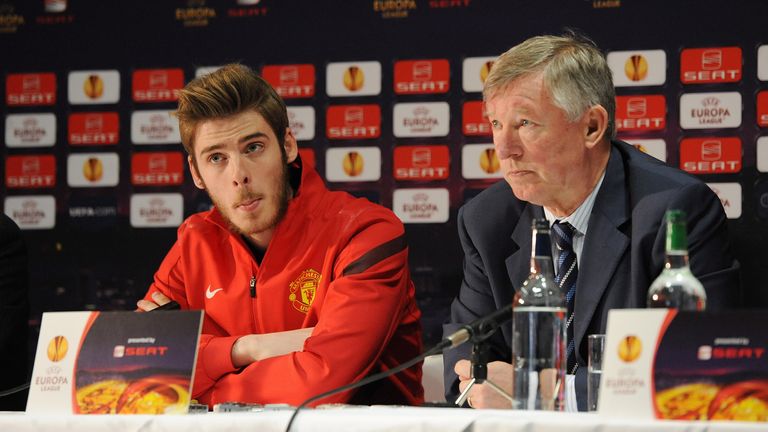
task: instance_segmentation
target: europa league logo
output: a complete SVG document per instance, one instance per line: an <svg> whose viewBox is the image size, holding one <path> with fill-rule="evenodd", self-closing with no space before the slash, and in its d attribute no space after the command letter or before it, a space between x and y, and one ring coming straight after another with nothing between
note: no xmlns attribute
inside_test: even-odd
<svg viewBox="0 0 768 432"><path fill-rule="evenodd" d="M481 68L480 73L480 78L482 83L486 83L485 82L489 74L494 62L492 61L486 61Z"/></svg>
<svg viewBox="0 0 768 432"><path fill-rule="evenodd" d="M489 174L493 174L497 172L500 168L500 164L494 148L487 148L480 153L480 166L483 171Z"/></svg>
<svg viewBox="0 0 768 432"><path fill-rule="evenodd" d="M94 157L90 157L84 162L83 167L83 174L86 179L92 182L96 182L100 180L103 176L103 164L100 159Z"/></svg>
<svg viewBox="0 0 768 432"><path fill-rule="evenodd" d="M628 78L633 81L640 81L646 78L648 71L648 64L646 59L641 55L633 55L629 57L625 63L625 73Z"/></svg>
<svg viewBox="0 0 768 432"><path fill-rule="evenodd" d="M640 355L642 351L642 344L639 338L633 335L629 335L624 337L619 344L618 353L621 360L627 363L635 361Z"/></svg>
<svg viewBox="0 0 768 432"><path fill-rule="evenodd" d="M355 151L351 151L344 157L343 164L343 168L346 174L351 177L355 177L361 174L363 170L364 166L364 160L361 154Z"/></svg>
<svg viewBox="0 0 768 432"><path fill-rule="evenodd" d="M86 96L92 99L97 99L103 95L104 85L103 81L100 76L93 74L95 75L89 75L85 80L83 84L83 89Z"/></svg>
<svg viewBox="0 0 768 432"><path fill-rule="evenodd" d="M357 66L350 66L344 73L343 81L346 88L350 91L356 91L361 89L364 83L364 74L362 70Z"/></svg>
<svg viewBox="0 0 768 432"><path fill-rule="evenodd" d="M62 360L66 355L68 348L68 344L67 339L63 336L56 336L49 342L47 350L47 355L50 361L54 362L58 362Z"/></svg>

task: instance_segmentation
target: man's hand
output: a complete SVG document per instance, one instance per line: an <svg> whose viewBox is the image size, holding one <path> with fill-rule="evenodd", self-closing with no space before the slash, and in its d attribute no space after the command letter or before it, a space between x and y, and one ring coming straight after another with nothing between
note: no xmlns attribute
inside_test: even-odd
<svg viewBox="0 0 768 432"><path fill-rule="evenodd" d="M471 389L467 401L470 406L477 409L482 408L509 409L512 403L486 384L474 384ZM495 361L487 364L488 368L487 379L495 384L511 395L513 391L513 367L511 364L499 361ZM455 365L454 370L460 379L459 390L462 391L468 386L471 379L471 362L468 360L459 360Z"/></svg>
<svg viewBox="0 0 768 432"><path fill-rule="evenodd" d="M261 334L252 334L241 337L237 339L232 348L232 360L235 367L243 367L257 361L272 357L283 355L302 350L306 339L311 335L315 327L309 327L290 331Z"/></svg>
<svg viewBox="0 0 768 432"><path fill-rule="evenodd" d="M137 303L138 311L150 311L171 301L172 300L160 292L156 290L151 296L153 301L150 301L142 299L138 300Z"/></svg>

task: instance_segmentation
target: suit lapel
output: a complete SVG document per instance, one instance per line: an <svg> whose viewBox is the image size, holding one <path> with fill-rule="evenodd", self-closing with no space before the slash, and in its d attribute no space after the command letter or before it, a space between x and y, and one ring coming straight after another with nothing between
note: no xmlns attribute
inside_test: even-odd
<svg viewBox="0 0 768 432"><path fill-rule="evenodd" d="M612 146L611 153L603 182L599 191L591 214L579 265L579 273L576 292L574 337L577 350L585 336L595 311L611 280L622 257L630 244L629 238L620 230L620 226L628 220L628 203L623 160L619 152Z"/></svg>

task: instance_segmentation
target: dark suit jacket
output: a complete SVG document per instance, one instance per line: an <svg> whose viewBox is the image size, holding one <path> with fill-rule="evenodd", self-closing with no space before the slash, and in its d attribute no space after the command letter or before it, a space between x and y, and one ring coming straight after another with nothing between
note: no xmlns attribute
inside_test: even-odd
<svg viewBox="0 0 768 432"><path fill-rule="evenodd" d="M0 391L9 389L29 381L28 345L28 330L29 308L27 254L20 230L14 222L4 214L0 214L0 352L3 356L3 368L0 374ZM21 392L0 399L0 410L25 410L27 392Z"/></svg>
<svg viewBox="0 0 768 432"><path fill-rule="evenodd" d="M586 410L586 374L587 334L605 333L608 310L615 308L641 308L646 306L647 289L664 267L666 226L664 217L666 209L683 209L687 215L690 267L707 291L707 310L717 310L736 306L740 298L739 266L731 252L723 208L718 198L705 183L677 169L670 167L622 142L614 141L603 181L592 210L579 265L574 317L574 336L579 367L576 377L576 390L579 409ZM542 207L518 200L504 180L488 188L461 208L458 217L458 229L464 253L464 274L458 297L453 301L450 324L444 324L444 335L449 335L461 326L511 303L514 294L528 275L531 245L531 219L544 216ZM444 353L446 396L453 401L458 390L458 379L452 368L458 359L469 358L471 346L466 345ZM507 322L490 342L493 360L511 361L511 323Z"/></svg>

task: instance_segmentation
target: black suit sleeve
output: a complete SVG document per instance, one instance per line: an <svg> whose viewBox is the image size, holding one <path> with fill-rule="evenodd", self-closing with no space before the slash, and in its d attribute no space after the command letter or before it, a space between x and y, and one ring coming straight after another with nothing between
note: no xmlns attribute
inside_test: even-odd
<svg viewBox="0 0 768 432"><path fill-rule="evenodd" d="M458 229L464 255L463 270L463 276L459 292L451 307L451 321L443 326L443 337L447 336L460 329L463 324L467 324L498 309L493 295L489 278L485 271L483 260L467 228L467 224L471 225L472 221L468 221L463 206L458 212ZM456 348L450 349L444 353L444 379L447 402L453 402L458 396L458 378L454 371L454 366L458 360L471 358L472 343L466 343ZM488 342L490 346L490 361L500 360L511 362L511 349L499 331Z"/></svg>
<svg viewBox="0 0 768 432"><path fill-rule="evenodd" d="M739 263L734 258L731 248L727 226L727 220L721 203L718 197L706 184L696 183L680 191L670 208L679 208L686 211L689 255L689 263L692 272L704 286L707 294L707 310L715 311L735 308L741 304L740 269ZM666 227L663 228L661 238L666 239Z"/></svg>
<svg viewBox="0 0 768 432"><path fill-rule="evenodd" d="M5 390L25 383L28 379L28 351L27 344L29 309L27 255L26 248L19 229L13 221L3 213L0 222L0 350L3 354L4 367L0 379L0 390ZM26 392L20 392L0 399L0 410L24 410L26 403Z"/></svg>

